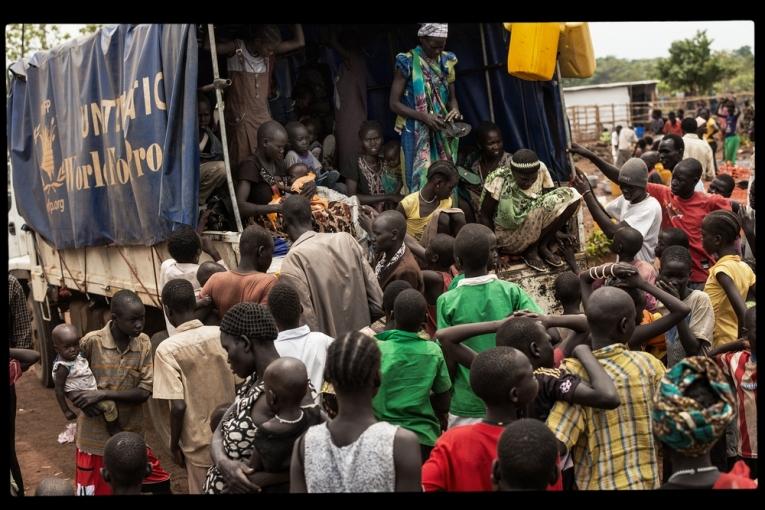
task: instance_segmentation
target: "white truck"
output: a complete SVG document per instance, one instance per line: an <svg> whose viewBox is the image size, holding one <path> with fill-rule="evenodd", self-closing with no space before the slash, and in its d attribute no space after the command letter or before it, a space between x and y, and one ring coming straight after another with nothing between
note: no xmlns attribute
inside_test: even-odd
<svg viewBox="0 0 765 510"><path fill-rule="evenodd" d="M31 226L36 223L49 226L39 216L40 209L52 219L59 209L77 208L80 200L86 202L91 195L77 195L90 185L92 193L97 186L92 167L67 165L63 148L54 156L42 150L30 156L17 146L26 142L34 153L38 139L45 141L46 117L53 107L42 110L34 132L28 122L14 120L24 107L23 101L15 102L13 96L9 102L19 111L10 110L11 128L8 133L12 167L27 165L34 172L46 171L41 178L45 191L35 190L37 177L9 185L10 212L9 217L9 270L28 283L31 289L29 302L33 312L35 345L43 357L39 372L43 385L52 386L51 368L54 357L50 335L52 328L63 321L75 324L83 333L103 326L108 318L108 299L121 289L133 290L147 307L146 333L150 335L164 328L158 283L161 262L170 257L164 241L145 243L96 243L82 242L77 246L57 247L53 229L47 236ZM105 52L112 39L122 37L122 44L134 44L139 37L150 38L157 25L122 25L102 29L94 35L74 40L48 52L38 54L30 61L21 61L11 66L14 84L31 86L38 75L33 71L50 64L52 60L82 53L82 48L98 48ZM59 112L67 108L82 111L83 119L90 118L93 123L89 128L106 130L109 116L104 108L105 101L123 115L122 133L110 133L112 142L118 144L112 178L116 185L121 181L120 169L135 173L136 157L131 164L130 153L137 145L129 137L131 121L125 103L119 104L124 98L101 99L100 110L89 97L90 104L67 104L58 94L60 83L47 83ZM515 265L501 272L500 277L521 284L545 310L554 310L558 307L551 292L557 272L540 273L523 265ZM236 212L237 231L207 231L200 235L211 238L229 268L238 264L238 241L242 226ZM200 84L214 82L217 96L219 118L223 118L222 89L227 83L219 78L217 57L212 51L212 77L197 78L195 65L193 71L176 79L194 82L190 86L195 92ZM487 61L486 40L504 33L500 24L474 25L482 39L484 68L488 85L490 71L501 77L497 88L511 87L503 81L507 75ZM162 26L157 52L165 51L161 44L172 46L175 53L195 36L195 27L186 26L182 36L178 26ZM164 84L165 94L170 95L165 74L163 83L137 79L132 89L137 95L161 94ZM123 215L128 216L128 209L145 207L136 197L133 203L110 202L111 209L102 213L118 218L111 224L117 229ZM195 137L197 122L195 99L192 108L184 110L175 127L182 130L190 124ZM156 98L155 106L165 106L165 116L170 102L167 96ZM48 140L54 140L54 136L67 138L60 122L56 136L49 129ZM210 54L194 43L193 51L199 51L199 59L210 59ZM18 197L22 200L29 217L22 217L17 210ZM76 230L84 225L84 216L73 216ZM27 88L12 88L10 94L31 94ZM229 175L229 190L233 197L233 185L226 152L226 164ZM207 34L214 49L214 27L209 25ZM574 229L581 239L581 215ZM474 125L482 119L470 115L463 111ZM493 89L488 86L477 91L494 95ZM85 133L85 127L75 122L71 126ZM580 250L576 257L580 265L585 257ZM491 115L498 102L489 100ZM225 123L221 123L223 140L225 146ZM191 172L198 171L198 155ZM142 155L148 166L148 150ZM161 38L168 33L175 33L175 37ZM136 98L135 110L149 107L139 106ZM196 56L186 55L187 59L196 61ZM36 213L30 211L34 205L39 206ZM124 160L119 158L120 153L128 154ZM51 196L64 196L58 202ZM168 173L163 166L158 173ZM105 156L113 148L105 148ZM25 178L25 173L13 174ZM108 181L105 168L103 178ZM497 123L502 114L497 112ZM80 153L89 152L80 147ZM189 145L197 144L194 138ZM70 74L66 79L75 80ZM278 269L278 260L273 269Z"/></svg>

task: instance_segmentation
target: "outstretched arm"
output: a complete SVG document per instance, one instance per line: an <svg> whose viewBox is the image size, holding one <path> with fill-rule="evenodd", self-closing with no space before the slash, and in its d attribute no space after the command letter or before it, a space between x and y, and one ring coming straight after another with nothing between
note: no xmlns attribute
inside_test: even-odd
<svg viewBox="0 0 765 510"><path fill-rule="evenodd" d="M567 150L572 153L580 155L588 159L595 164L598 169L611 181L618 184L618 179L619 169L604 160L591 151L580 145L573 142L571 148Z"/></svg>
<svg viewBox="0 0 765 510"><path fill-rule="evenodd" d="M572 403L579 404L602 409L616 409L621 403L620 399L613 381L593 355L589 346L585 344L580 344L574 348L573 354L581 363L587 372L590 380L589 384L583 381L577 386L572 397Z"/></svg>
<svg viewBox="0 0 765 510"><path fill-rule="evenodd" d="M623 225L616 223L601 206L597 200L588 181L583 173L577 169L573 183L574 187L582 195L583 199L589 210L594 220L609 239L612 239L618 228Z"/></svg>
<svg viewBox="0 0 765 510"><path fill-rule="evenodd" d="M40 360L40 354L36 351L32 349L16 348L9 348L9 354L10 358L15 359L21 364L22 371L25 371Z"/></svg>

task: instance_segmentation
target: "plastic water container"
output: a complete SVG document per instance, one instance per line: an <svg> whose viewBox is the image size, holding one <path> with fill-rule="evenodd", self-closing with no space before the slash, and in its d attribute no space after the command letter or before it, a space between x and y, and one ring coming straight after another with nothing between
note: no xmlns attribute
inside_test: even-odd
<svg viewBox="0 0 765 510"><path fill-rule="evenodd" d="M586 78L590 77L594 74L596 67L596 62L589 29L588 23L584 22L564 22L560 37L559 48L559 59L561 76L567 78Z"/></svg>
<svg viewBox="0 0 765 510"><path fill-rule="evenodd" d="M638 139L639 139L643 137L645 133L645 127L643 126L636 126L635 129L635 133Z"/></svg>
<svg viewBox="0 0 765 510"><path fill-rule="evenodd" d="M561 23L512 23L511 34L508 56L508 73L522 79L534 81L546 81L552 79L556 65L556 60L561 29Z"/></svg>

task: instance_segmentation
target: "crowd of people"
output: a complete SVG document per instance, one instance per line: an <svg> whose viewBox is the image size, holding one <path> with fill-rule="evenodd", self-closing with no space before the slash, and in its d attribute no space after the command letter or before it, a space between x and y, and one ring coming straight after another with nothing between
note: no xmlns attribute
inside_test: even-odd
<svg viewBox="0 0 765 510"><path fill-rule="evenodd" d="M422 24L417 48L397 56L390 104L402 137L386 143L379 123L359 119L355 157L344 157L352 168L337 167L329 152L349 154L338 125L336 144L315 136L319 122L305 119L283 125L268 115L269 73L275 56L303 45L300 25L292 42L265 26L251 40L217 46L227 56L238 106L231 104L237 205L247 224L239 240L239 263L232 269L192 227L177 228L167 241L171 258L161 263L161 298L167 329L150 337L144 333L145 308L137 294L123 289L110 299L110 321L101 329L84 333L64 323L54 330L56 398L67 419L77 420L75 488L44 480L36 494L102 495L170 492L170 476L145 441L144 402L153 407L152 419L174 462L186 469L190 494L277 492L371 492L751 488L757 485L755 241L753 179L747 205L703 189L703 176L721 179L685 136L668 131L652 151L633 157L619 147L613 163L574 143L569 152L589 159L622 195L602 207L581 170L569 185L556 186L544 162L530 149L505 153L501 129L488 121L476 127L478 153L458 169L458 138L450 127L461 117L454 90L456 56L446 50L447 24ZM583 202L611 243L616 262L571 271L569 222ZM560 310L543 308L523 286L497 277L507 260L517 260L538 271L555 273L554 295ZM29 318L18 311L18 283L11 276L11 385L36 358L28 352ZM344 77L352 81L364 59L350 44L352 33L331 40L349 62ZM200 101L200 147L221 148L211 129L204 99ZM697 119L671 116L669 122L697 132ZM10 471L18 491L24 492L17 461ZM267 272L282 249L286 251L277 275ZM219 167L208 166L209 182L219 182ZM213 260L199 264L203 250Z"/></svg>

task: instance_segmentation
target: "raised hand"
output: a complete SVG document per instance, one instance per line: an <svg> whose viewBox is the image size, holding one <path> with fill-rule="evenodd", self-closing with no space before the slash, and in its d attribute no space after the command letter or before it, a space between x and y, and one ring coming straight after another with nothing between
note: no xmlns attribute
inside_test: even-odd
<svg viewBox="0 0 765 510"><path fill-rule="evenodd" d="M570 148L566 150L568 152L586 157L593 155L591 151L580 145L576 143L572 143Z"/></svg>
<svg viewBox="0 0 765 510"><path fill-rule="evenodd" d="M582 195L588 192L591 192L592 190L588 180L582 171L576 168L576 174L572 182L573 187Z"/></svg>

